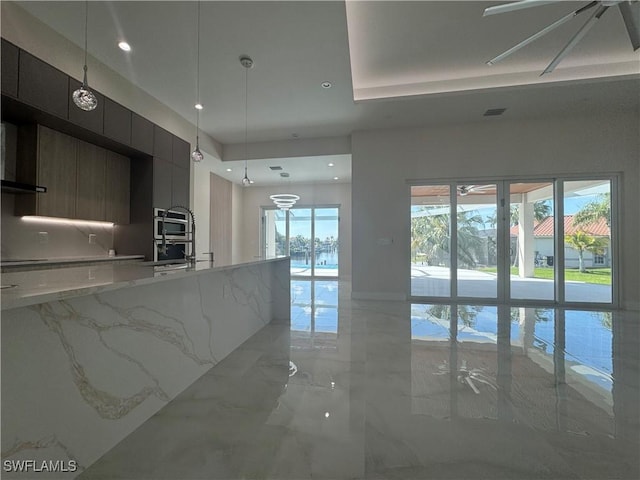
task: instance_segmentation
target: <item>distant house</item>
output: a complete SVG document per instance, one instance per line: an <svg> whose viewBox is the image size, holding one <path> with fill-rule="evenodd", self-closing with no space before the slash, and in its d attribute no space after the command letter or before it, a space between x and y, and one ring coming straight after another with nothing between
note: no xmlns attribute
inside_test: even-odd
<svg viewBox="0 0 640 480"><path fill-rule="evenodd" d="M570 235L578 231L582 231L590 235L606 240L606 248L599 254L595 255L588 251L584 252L585 267L607 267L611 266L610 235L610 230L604 218L590 224L576 226L573 222L573 215L565 215L564 220L564 229L565 235ZM536 222L534 226L534 241L537 263L541 266L552 266L554 258L554 217L550 216L541 222ZM578 268L578 251L569 246L565 245L565 267L570 268ZM511 242L512 260L517 251L518 225L511 227Z"/></svg>

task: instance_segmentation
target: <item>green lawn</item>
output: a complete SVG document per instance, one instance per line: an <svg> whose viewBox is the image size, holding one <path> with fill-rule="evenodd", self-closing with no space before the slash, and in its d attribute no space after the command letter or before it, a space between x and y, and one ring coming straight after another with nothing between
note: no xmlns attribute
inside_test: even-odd
<svg viewBox="0 0 640 480"><path fill-rule="evenodd" d="M611 268L597 268L595 269L587 269L586 273L581 273L576 269L565 269L565 279L568 281L576 281L596 284L611 285ZM550 279L554 279L554 270L551 268L534 268L534 278ZM479 271L494 273L498 270L494 267L479 268ZM511 267L511 275L518 275L518 267Z"/></svg>

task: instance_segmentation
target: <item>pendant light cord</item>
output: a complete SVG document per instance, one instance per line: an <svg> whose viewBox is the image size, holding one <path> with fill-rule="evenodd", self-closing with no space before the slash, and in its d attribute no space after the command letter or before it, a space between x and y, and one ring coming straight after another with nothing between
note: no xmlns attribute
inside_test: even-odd
<svg viewBox="0 0 640 480"><path fill-rule="evenodd" d="M200 104L200 91L199 87L200 67L200 8L200 0L197 3L197 66L196 83L197 99L197 103Z"/></svg>
<svg viewBox="0 0 640 480"><path fill-rule="evenodd" d="M86 67L87 62L87 58L88 40L87 42L88 34L88 0L85 3L85 33L84 31L85 37L85 54L84 59L85 69Z"/></svg>
<svg viewBox="0 0 640 480"><path fill-rule="evenodd" d="M200 91L199 87L200 67L200 7L201 2L199 0L197 3L197 39L196 80L196 84L197 104L200 105ZM196 107L196 147L199 148L199 121L200 109Z"/></svg>
<svg viewBox="0 0 640 480"><path fill-rule="evenodd" d="M85 0L85 29L84 33L85 39L84 37L85 42L84 49L84 65L83 70L84 74L83 79L83 86L87 86L87 62L88 40L88 0Z"/></svg>
<svg viewBox="0 0 640 480"><path fill-rule="evenodd" d="M248 68L245 67L245 133L244 137L245 155L245 175L246 177L247 165L247 151L248 153L247 143L248 133L247 135L248 127Z"/></svg>

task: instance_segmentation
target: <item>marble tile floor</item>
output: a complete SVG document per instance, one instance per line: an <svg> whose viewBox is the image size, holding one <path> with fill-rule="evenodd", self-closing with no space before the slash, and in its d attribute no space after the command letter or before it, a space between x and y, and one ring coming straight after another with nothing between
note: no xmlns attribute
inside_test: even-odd
<svg viewBox="0 0 640 480"><path fill-rule="evenodd" d="M458 305L436 305L350 300L349 284L344 282L293 280L291 326L272 324L261 330L80 475L80 479L366 479L640 479L640 319L637 313L593 312Z"/></svg>

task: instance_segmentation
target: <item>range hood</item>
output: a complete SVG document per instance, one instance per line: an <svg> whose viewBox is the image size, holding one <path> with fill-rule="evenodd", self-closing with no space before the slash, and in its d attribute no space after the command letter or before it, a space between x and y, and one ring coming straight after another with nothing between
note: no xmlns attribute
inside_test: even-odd
<svg viewBox="0 0 640 480"><path fill-rule="evenodd" d="M46 193L47 189L46 187L28 184L7 180L1 180L1 191L4 193L25 194L42 193Z"/></svg>

